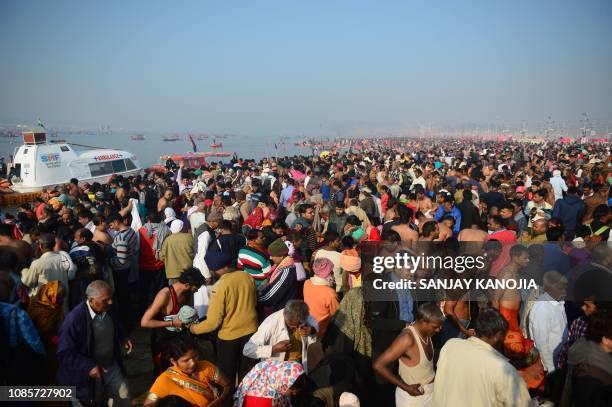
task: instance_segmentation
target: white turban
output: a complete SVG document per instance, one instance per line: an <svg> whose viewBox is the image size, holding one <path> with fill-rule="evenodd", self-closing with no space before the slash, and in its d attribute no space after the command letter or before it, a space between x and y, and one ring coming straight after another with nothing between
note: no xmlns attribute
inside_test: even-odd
<svg viewBox="0 0 612 407"><path fill-rule="evenodd" d="M174 234L181 232L183 228L184 224L184 222L180 220L176 219L171 222L170 227L171 232Z"/></svg>
<svg viewBox="0 0 612 407"><path fill-rule="evenodd" d="M176 214L174 210L172 208L168 207L164 209L164 213L165 219L164 221L167 225L168 224L176 219Z"/></svg>
<svg viewBox="0 0 612 407"><path fill-rule="evenodd" d="M352 393L348 392L344 392L340 395L339 402L339 407L360 407L360 402L356 395Z"/></svg>

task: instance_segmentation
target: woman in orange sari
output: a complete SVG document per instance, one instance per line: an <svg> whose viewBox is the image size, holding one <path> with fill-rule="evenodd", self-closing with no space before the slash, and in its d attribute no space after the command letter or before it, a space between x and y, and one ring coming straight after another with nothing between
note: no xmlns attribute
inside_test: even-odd
<svg viewBox="0 0 612 407"><path fill-rule="evenodd" d="M519 289L506 289L494 291L491 305L499 311L509 324L504 343L504 354L517 369L529 389L542 389L545 375L538 353L533 341L523 336L519 323L519 313L521 302L521 297ZM529 262L529 256L526 246L517 245L510 248L510 263L500 271L499 280L519 280L519 268L526 267Z"/></svg>
<svg viewBox="0 0 612 407"><path fill-rule="evenodd" d="M167 355L172 365L157 378L150 390L144 402L144 407L155 406L160 399L172 395L181 397L193 406L207 407L214 407L222 405L231 396L231 383L212 363L198 360L198 348L194 340L186 336L176 338L168 344Z"/></svg>
<svg viewBox="0 0 612 407"><path fill-rule="evenodd" d="M48 361L49 377L55 378L58 366L57 356L56 358L59 330L64 316L62 307L66 292L60 281L49 281L41 287L38 292L30 301L27 311L38 332L46 350Z"/></svg>

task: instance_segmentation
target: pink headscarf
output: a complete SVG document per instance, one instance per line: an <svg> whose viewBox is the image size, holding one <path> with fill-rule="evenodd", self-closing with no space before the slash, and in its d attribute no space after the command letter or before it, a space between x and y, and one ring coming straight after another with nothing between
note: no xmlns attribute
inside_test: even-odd
<svg viewBox="0 0 612 407"><path fill-rule="evenodd" d="M333 269L333 263L327 258L320 257L315 260L313 264L312 269L315 275L323 279L327 279L332 273Z"/></svg>

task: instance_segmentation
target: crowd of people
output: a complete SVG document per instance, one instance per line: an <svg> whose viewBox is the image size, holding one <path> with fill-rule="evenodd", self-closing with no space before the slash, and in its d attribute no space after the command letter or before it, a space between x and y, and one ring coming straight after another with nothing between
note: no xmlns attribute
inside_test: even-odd
<svg viewBox="0 0 612 407"><path fill-rule="evenodd" d="M238 157L194 169L169 161L165 170L131 177L113 176L106 184L73 181L44 191L33 201L0 213L0 273L1 385L75 385L78 403L159 406L518 406L548 403L567 406L612 406L612 270L610 188L612 176L609 144L537 144L489 141L388 139L358 141L347 151L249 161ZM363 248L392 243L408 249L414 244L467 242L475 253L487 253L486 276L491 279L533 278L538 287L530 290L496 290L483 300L463 291L447 291L435 300L421 300L400 289L392 301L369 301L363 294L371 276L364 272ZM130 338L136 329L150 330L151 386L145 394L132 394L123 358L135 347ZM384 277L393 281L401 277L389 270Z"/></svg>

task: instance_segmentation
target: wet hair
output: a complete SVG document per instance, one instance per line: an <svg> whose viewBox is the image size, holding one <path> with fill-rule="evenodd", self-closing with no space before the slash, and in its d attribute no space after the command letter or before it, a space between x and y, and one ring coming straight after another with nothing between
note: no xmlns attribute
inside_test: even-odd
<svg viewBox="0 0 612 407"><path fill-rule="evenodd" d="M166 360L174 359L175 361L185 355L188 351L193 350L198 351L198 345L192 337L185 335L181 335L174 337L171 341L167 341L166 344L164 353Z"/></svg>
<svg viewBox="0 0 612 407"><path fill-rule="evenodd" d="M443 312L437 304L433 302L428 302L420 304L415 313L416 320L423 320L429 322L439 322L444 321L445 317Z"/></svg>
<svg viewBox="0 0 612 407"><path fill-rule="evenodd" d="M201 287L205 282L205 280L200 271L196 268L192 267L189 267L184 269L178 279L179 282L185 284L189 284L197 287Z"/></svg>
<svg viewBox="0 0 612 407"><path fill-rule="evenodd" d="M560 241L563 236L565 231L563 227L553 227L547 229L546 234L547 241L553 242L558 241Z"/></svg>
<svg viewBox="0 0 612 407"><path fill-rule="evenodd" d="M428 221L423 224L422 230L422 234L424 237L428 237L432 235L431 234L435 232L437 224L437 222L432 220L433 221Z"/></svg>
<svg viewBox="0 0 612 407"><path fill-rule="evenodd" d="M324 243L326 244L330 244L332 243L340 237L338 233L336 231L332 230L328 230L324 235Z"/></svg>
<svg viewBox="0 0 612 407"><path fill-rule="evenodd" d="M361 226L362 222L361 221L357 216L353 215L350 215L347 217L346 224L348 224L356 226Z"/></svg>
<svg viewBox="0 0 612 407"><path fill-rule="evenodd" d="M505 333L508 329L508 323L504 317L495 309L491 308L485 308L487 309L481 310L475 322L475 331L477 336L480 337L490 338L499 333Z"/></svg>
<svg viewBox="0 0 612 407"><path fill-rule="evenodd" d="M381 235L381 239L382 241L395 242L401 242L401 236L396 231L392 230L385 230Z"/></svg>
<svg viewBox="0 0 612 407"><path fill-rule="evenodd" d="M401 223L405 224L410 222L412 218L414 213L412 209L404 205L398 205L397 210L398 216Z"/></svg>
<svg viewBox="0 0 612 407"><path fill-rule="evenodd" d="M118 212L114 212L116 213L111 213L106 219L107 223L109 224L116 221L122 223L124 219Z"/></svg>
<svg viewBox="0 0 612 407"><path fill-rule="evenodd" d="M453 226L456 222L456 221L454 217L452 215L448 214L448 215L443 216L442 221L451 221L453 222Z"/></svg>
<svg viewBox="0 0 612 407"><path fill-rule="evenodd" d="M350 249L354 247L355 246L355 242L352 236L344 236L342 239L342 245L344 249Z"/></svg>

